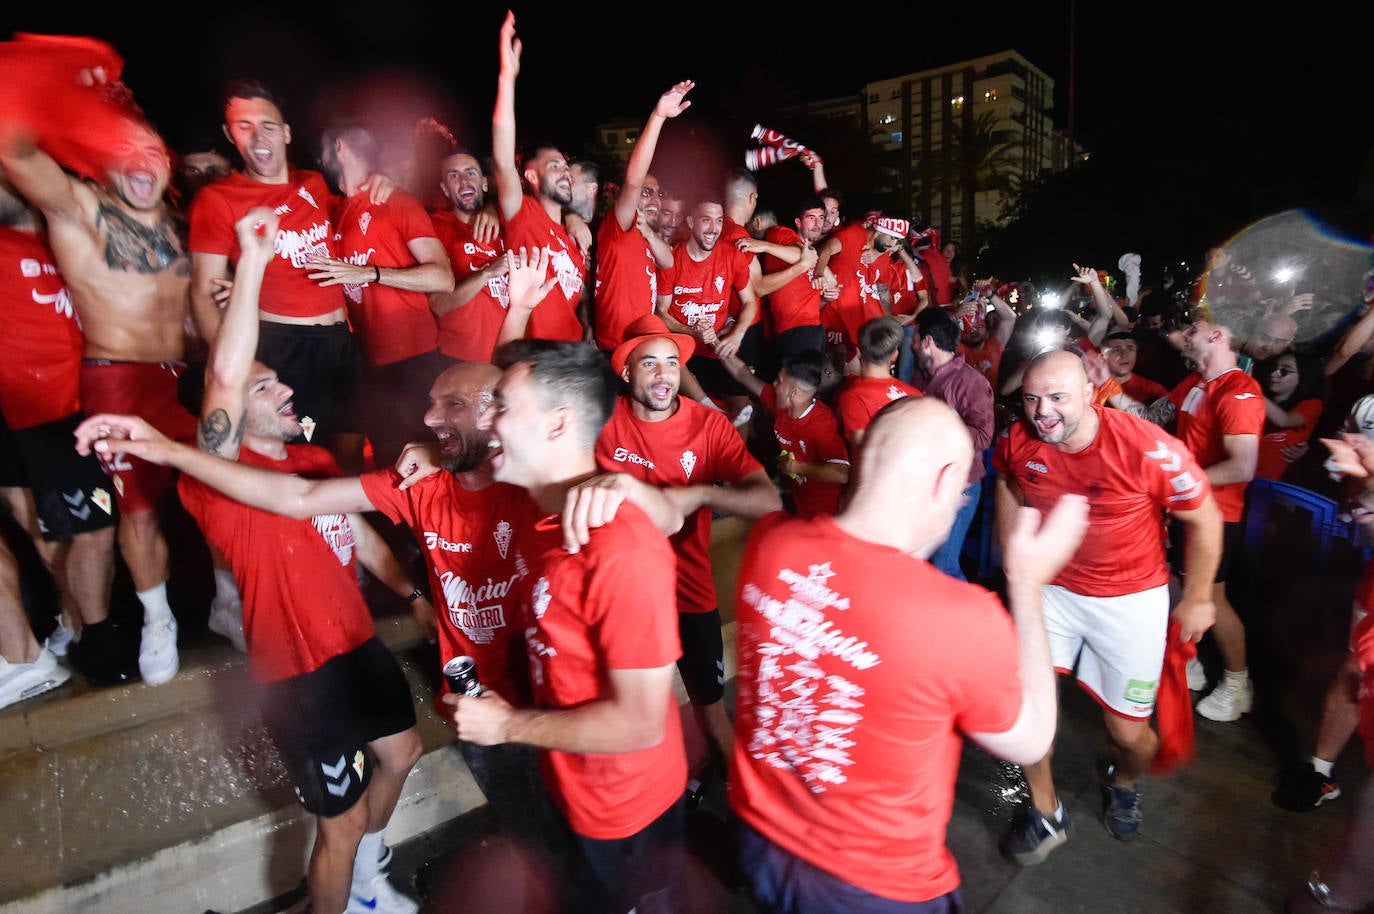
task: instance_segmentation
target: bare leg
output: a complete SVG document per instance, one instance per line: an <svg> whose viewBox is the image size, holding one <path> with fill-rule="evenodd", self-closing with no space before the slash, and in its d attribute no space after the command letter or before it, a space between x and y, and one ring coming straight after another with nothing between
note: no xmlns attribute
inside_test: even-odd
<svg viewBox="0 0 1374 914"><path fill-rule="evenodd" d="M370 785L368 790L348 811L331 818L317 817L316 836L309 863L307 877L311 897L312 911L316 914L341 914L347 906L352 884L354 858L360 841L368 823Z"/></svg>
<svg viewBox="0 0 1374 914"><path fill-rule="evenodd" d="M724 699L708 705L693 707L698 726L711 742L719 754L719 758L727 768L733 755L734 729L727 712Z"/></svg>
<svg viewBox="0 0 1374 914"><path fill-rule="evenodd" d="M1159 738L1148 720L1129 720L1104 711L1104 717L1109 735L1115 747L1115 768L1112 781L1118 787L1133 787L1138 776L1147 771L1159 748Z"/></svg>
<svg viewBox="0 0 1374 914"><path fill-rule="evenodd" d="M1023 772L1027 781L1033 805L1048 817L1056 816L1058 801L1052 777L1051 761L1052 751L1044 759L1031 765L1023 766Z"/></svg>
<svg viewBox="0 0 1374 914"><path fill-rule="evenodd" d="M168 547L157 520L156 511L146 510L122 514L118 528L118 540L121 553L129 569L134 587L139 592L147 591L167 581L168 577Z"/></svg>
<svg viewBox="0 0 1374 914"><path fill-rule="evenodd" d="M1322 713L1313 753L1316 758L1331 762L1336 760L1356 730L1359 719L1358 691L1361 681L1361 674L1356 656L1352 651L1341 666L1325 694Z"/></svg>
<svg viewBox="0 0 1374 914"><path fill-rule="evenodd" d="M1243 672L1247 670L1246 636L1244 626L1234 608L1227 598L1225 582L1216 582L1213 587L1213 601L1216 607L1216 622L1212 630L1226 670L1233 672Z"/></svg>
<svg viewBox="0 0 1374 914"><path fill-rule="evenodd" d="M38 657L40 647L29 625L24 611L20 589L19 573L17 561L4 540L0 537L0 656L11 663L33 663Z"/></svg>
<svg viewBox="0 0 1374 914"><path fill-rule="evenodd" d="M54 573L79 619L71 620L78 623L74 628L103 621L108 617L110 595L114 573L115 527L78 534L66 544L63 558Z"/></svg>
<svg viewBox="0 0 1374 914"><path fill-rule="evenodd" d="M368 802L369 816L366 832L376 832L384 830L394 810L406 778L422 752L422 742L417 729L413 727L399 733L376 740L369 744L376 762L368 789Z"/></svg>

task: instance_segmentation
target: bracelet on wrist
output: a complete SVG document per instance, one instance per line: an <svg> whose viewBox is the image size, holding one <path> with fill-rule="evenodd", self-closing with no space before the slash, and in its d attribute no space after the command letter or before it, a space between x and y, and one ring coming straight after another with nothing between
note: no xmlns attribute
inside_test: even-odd
<svg viewBox="0 0 1374 914"><path fill-rule="evenodd" d="M424 596L423 591L417 587L405 598L407 602L412 604Z"/></svg>
<svg viewBox="0 0 1374 914"><path fill-rule="evenodd" d="M380 267L374 264L374 284L380 284L381 277L380 276Z"/></svg>

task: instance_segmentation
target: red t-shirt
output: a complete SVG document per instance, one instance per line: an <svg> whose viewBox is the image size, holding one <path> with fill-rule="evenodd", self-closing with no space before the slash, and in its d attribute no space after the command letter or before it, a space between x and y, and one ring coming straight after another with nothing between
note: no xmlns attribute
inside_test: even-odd
<svg viewBox="0 0 1374 914"><path fill-rule="evenodd" d="M976 348L970 347L960 341L957 352L967 363L986 377L995 392L999 390L999 378L1000 364L1005 351L1003 344L993 336L989 336Z"/></svg>
<svg viewBox="0 0 1374 914"><path fill-rule="evenodd" d="M501 276L487 281L466 304L438 318L440 351L451 358L484 362L490 361L509 305L508 276ZM431 214L435 232L447 250L457 285L485 268L504 254L506 249L499 235L491 244L480 243L474 238L471 226L461 221L451 211Z"/></svg>
<svg viewBox="0 0 1374 914"><path fill-rule="evenodd" d="M439 334L427 294L368 282L360 286L347 284L342 287L349 306L349 315L368 363L381 366L435 350ZM371 204L367 192L359 192L342 201L337 220L339 258L351 263L404 268L418 264L408 245L412 240L437 237L431 218L415 198L398 189L382 204Z"/></svg>
<svg viewBox="0 0 1374 914"><path fill-rule="evenodd" d="M681 654L674 600L674 559L666 538L635 505L623 504L612 522L591 531L590 542L575 555L564 552L557 516L540 521L519 543L520 601L535 707L565 709L611 697L608 670L654 669L675 663ZM638 833L677 801L686 786L687 765L678 705L671 691L665 696L664 737L648 749L612 754L543 751L545 782L575 833L594 839L619 839Z"/></svg>
<svg viewBox="0 0 1374 914"><path fill-rule="evenodd" d="M670 315L687 326L702 322L712 324L718 336L726 332L727 322L738 318L738 312L729 310L732 290L746 288L750 282L748 257L721 238L703 260L695 261L688 252L688 242L681 242L673 247L674 260L672 268L659 271L658 280L659 295L671 295ZM718 358L711 346L698 346L694 355L709 358Z"/></svg>
<svg viewBox="0 0 1374 914"><path fill-rule="evenodd" d="M480 490L467 490L452 472L435 473L406 490L398 490L399 475L388 469L365 474L359 478L370 502L394 523L410 526L423 550L439 626L440 663L465 654L474 658L480 682L514 704L525 705L529 700L520 623L515 604L514 584L517 578L515 539L539 517L538 508L523 489L496 482Z"/></svg>
<svg viewBox="0 0 1374 914"><path fill-rule="evenodd" d="M678 398L679 409L671 416L658 422L645 422L634 416L628 397L621 397L597 442L596 455L599 466L607 472L624 472L658 487L725 482L735 486L762 466L748 451L738 431L724 415L684 396ZM686 519L681 530L670 538L677 556L677 607L680 612L707 613L718 607L709 552L712 510L703 506Z"/></svg>
<svg viewBox="0 0 1374 914"><path fill-rule="evenodd" d="M612 213L603 220L597 234L597 262L594 292L594 332L596 345L603 350L612 350L624 340L624 328L636 318L654 313L657 296L657 270L651 247L635 223L626 231Z"/></svg>
<svg viewBox="0 0 1374 914"><path fill-rule="evenodd" d="M1088 498L1091 531L1052 583L1084 596L1105 597L1136 593L1167 583L1165 511L1195 509L1203 505L1211 488L1203 471L1182 443L1153 424L1116 409L1096 409L1101 424L1095 440L1081 452L1070 454L1042 441L1021 422L1011 424L996 441L992 463L996 472L1017 483L1026 504L1047 514L1064 494L1079 494Z"/></svg>
<svg viewBox="0 0 1374 914"><path fill-rule="evenodd" d="M1163 385L1133 372L1131 376L1126 382L1120 382L1120 386L1125 394L1138 402L1147 405L1154 402L1160 398L1168 395L1168 391Z"/></svg>
<svg viewBox="0 0 1374 914"><path fill-rule="evenodd" d="M249 507L183 474L177 483L182 502L210 543L226 557L235 577L243 605L243 626L252 670L258 680L270 682L312 672L331 659L355 649L375 634L374 623L358 586L354 554L354 535L346 514L321 515L304 521ZM310 445L287 445L288 456L278 462L244 447L239 452L239 463L309 478L326 478L340 475L333 457L325 449Z"/></svg>
<svg viewBox="0 0 1374 914"><path fill-rule="evenodd" d="M738 251L736 243L739 239L752 237L747 229L732 220L729 216L724 216L722 231L716 245L725 244ZM728 307L731 313L737 315L743 307L736 288L731 288ZM763 310L761 306L756 311L751 326L759 324L763 318ZM746 265L751 267L757 256L741 252L741 256L745 259Z"/></svg>
<svg viewBox="0 0 1374 914"><path fill-rule="evenodd" d="M1283 448L1304 443L1309 439L1322 412L1323 404L1320 399L1308 399L1298 403L1289 411L1298 413L1302 418L1302 424L1292 428L1278 428L1266 419L1259 445L1258 458L1255 477L1276 480L1281 479L1290 464L1284 458L1281 452Z"/></svg>
<svg viewBox="0 0 1374 914"><path fill-rule="evenodd" d="M795 419L777 407L776 392L772 385L765 385L759 400L773 418L774 435L782 450L789 451L796 459L811 463L832 462L849 465L848 452L835 415L827 405L816 399L801 417ZM838 509L843 484L815 481L803 477L799 479L789 479L796 514L802 517L834 514Z"/></svg>
<svg viewBox="0 0 1374 914"><path fill-rule="evenodd" d="M767 296L765 309L768 313L771 332L773 337L798 327L820 325L820 291L813 287L815 273L813 268ZM770 228L765 235L765 240L778 245L798 245L802 243L800 236L790 228L778 225ZM789 265L775 257L766 254L763 258L762 268L765 275L787 269Z"/></svg>
<svg viewBox="0 0 1374 914"><path fill-rule="evenodd" d="M915 314L919 300L917 292L927 289L924 275L917 270L914 276L905 263L895 258L889 257L890 268L885 280L889 286L893 299L890 311L893 316L901 316Z"/></svg>
<svg viewBox="0 0 1374 914"><path fill-rule="evenodd" d="M50 248L41 234L0 227L0 314L4 315L4 332L0 336L0 408L10 429L25 429L64 418L80 411L79 380L84 341L79 320Z"/></svg>
<svg viewBox="0 0 1374 914"><path fill-rule="evenodd" d="M526 337L555 340L582 341L584 334L577 312L587 268L585 257L569 237L563 226L553 221L535 198L525 194L520 209L513 219L503 222L503 235L507 249L549 247L552 258L546 275L556 275L558 280L551 291L535 308L530 317Z"/></svg>
<svg viewBox="0 0 1374 914"><path fill-rule="evenodd" d="M944 844L962 750L961 732L1003 733L1015 723L1022 702L1016 637L1010 617L992 592L951 578L911 554L855 539L826 518L804 520L777 513L758 519L746 545L738 581L738 691L730 802L742 820L788 852L867 892L902 901L923 901L948 893L959 885L958 865Z"/></svg>
<svg viewBox="0 0 1374 914"><path fill-rule="evenodd" d="M1258 382L1240 369L1234 367L1209 380L1194 371L1168 394L1178 410L1177 437L1184 442L1203 469L1226 458L1223 435L1261 435L1265 416L1265 401ZM1225 522L1238 522L1242 518L1246 483L1233 483L1213 488Z"/></svg>
<svg viewBox="0 0 1374 914"><path fill-rule="evenodd" d="M854 446L854 432L866 430L876 412L891 401L909 396L921 396L921 390L894 377L884 378L874 378L851 375L842 380L835 397L835 411L845 440L851 450Z"/></svg>
<svg viewBox="0 0 1374 914"><path fill-rule="evenodd" d="M856 348L860 329L867 321L884 313L875 289L876 284L883 281L891 257L885 253L866 264L862 262L862 255L867 245L867 231L861 223L845 225L835 231L831 237L840 239L841 247L830 259L827 265L839 284L839 297L821 309L821 320L833 339L842 340L851 351Z"/></svg>
<svg viewBox="0 0 1374 914"><path fill-rule="evenodd" d="M278 215L279 227L274 246L276 255L266 268L259 303L262 312L297 318L319 317L347 305L339 286L323 286L308 278L310 259L318 257L337 258L332 217L337 201L320 174L306 170L291 170L286 184L266 184L235 173L206 187L193 197L189 212L189 247L192 252L227 256L232 267L241 255L234 224L254 207L264 206Z"/></svg>
<svg viewBox="0 0 1374 914"><path fill-rule="evenodd" d="M952 304L954 297L954 286L948 261L940 250L932 245L918 250L917 255L918 263L927 275L927 285L935 305L942 306Z"/></svg>

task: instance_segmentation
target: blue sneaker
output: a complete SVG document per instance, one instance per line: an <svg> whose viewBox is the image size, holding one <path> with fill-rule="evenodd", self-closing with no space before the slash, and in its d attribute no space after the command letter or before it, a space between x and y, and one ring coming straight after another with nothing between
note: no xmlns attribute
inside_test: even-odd
<svg viewBox="0 0 1374 914"><path fill-rule="evenodd" d="M1001 851L1019 865L1030 866L1043 862L1053 850L1066 842L1071 829L1070 818L1060 802L1054 816L1046 816L1030 803L1013 817L1010 828L1001 843Z"/></svg>
<svg viewBox="0 0 1374 914"><path fill-rule="evenodd" d="M1105 786L1104 823L1111 834L1119 840L1130 841L1138 835L1142 819L1139 803L1140 795L1138 788L1117 786L1109 781Z"/></svg>

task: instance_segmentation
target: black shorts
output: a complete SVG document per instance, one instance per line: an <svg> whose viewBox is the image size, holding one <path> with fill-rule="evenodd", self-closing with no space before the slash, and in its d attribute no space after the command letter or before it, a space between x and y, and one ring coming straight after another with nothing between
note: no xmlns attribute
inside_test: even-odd
<svg viewBox="0 0 1374 914"><path fill-rule="evenodd" d="M676 664L692 705L703 706L714 704L724 698L725 675L723 659L723 641L719 608L707 613L679 613L678 617L682 656Z"/></svg>
<svg viewBox="0 0 1374 914"><path fill-rule="evenodd" d="M1225 522L1223 528L1222 551L1214 583L1225 583L1228 579L1229 573L1243 546L1243 522ZM1174 519L1169 526L1169 564L1175 574L1181 575L1184 568L1185 542L1187 525Z"/></svg>
<svg viewBox="0 0 1374 914"><path fill-rule="evenodd" d="M350 423L342 408L348 401L361 375L363 361L355 337L345 322L328 325L302 325L260 320L257 359L275 371L282 382L292 388L295 413L301 420L306 432L301 440L322 444L329 435L347 431L361 431Z"/></svg>
<svg viewBox="0 0 1374 914"><path fill-rule="evenodd" d="M621 839L594 839L572 833L574 851L571 862L571 880L575 897L574 910L592 912L637 910L641 914L662 914L683 909L686 888L685 853L685 799L679 798L652 822L636 833Z"/></svg>
<svg viewBox="0 0 1374 914"><path fill-rule="evenodd" d="M113 484L94 454L83 457L76 452L73 432L84 418L80 412L62 419L21 430L10 430L0 422L0 486L31 489L34 498L39 526L45 540L56 541L114 526L119 521Z"/></svg>
<svg viewBox="0 0 1374 914"><path fill-rule="evenodd" d="M781 364L785 359L803 352L812 351L824 354L826 345L826 331L822 325L812 325L795 327L783 332L764 344L764 351L760 358L758 376L762 379L771 383L777 377Z"/></svg>
<svg viewBox="0 0 1374 914"><path fill-rule="evenodd" d="M341 418L353 430L363 432L372 443L377 466L390 467L406 443L417 440L429 440L433 437L424 426L424 416L429 406L428 395L437 376L455 362L436 350L393 363L365 367Z"/></svg>
<svg viewBox="0 0 1374 914"><path fill-rule="evenodd" d="M371 778L373 763L367 744L404 731L416 725L414 706L408 683L389 650L375 636L356 649L333 658L314 671L267 684L263 687L263 720L280 753L301 804L308 812L328 818L347 812L361 798Z"/></svg>

